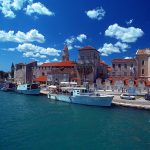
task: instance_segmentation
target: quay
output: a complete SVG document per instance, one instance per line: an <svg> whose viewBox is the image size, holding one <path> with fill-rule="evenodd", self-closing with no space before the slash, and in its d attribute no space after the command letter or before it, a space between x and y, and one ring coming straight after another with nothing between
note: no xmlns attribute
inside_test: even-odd
<svg viewBox="0 0 150 150"><path fill-rule="evenodd" d="M115 95L112 102L113 105L118 106L128 107L142 109L150 110L150 101L145 100L143 97L137 98L134 100L125 100L120 98L120 96L116 95Z"/></svg>
<svg viewBox="0 0 150 150"><path fill-rule="evenodd" d="M115 93L112 103L112 105L116 106L120 106L134 108L141 109L150 110L150 101L143 99L145 98L141 96L137 96L135 100L128 100L122 99L120 98L120 94L117 94ZM47 95L49 91L45 90L41 90L41 91L40 93L44 95ZM102 94L108 94L112 95L111 94L113 95L113 93L107 92L104 93L103 91Z"/></svg>

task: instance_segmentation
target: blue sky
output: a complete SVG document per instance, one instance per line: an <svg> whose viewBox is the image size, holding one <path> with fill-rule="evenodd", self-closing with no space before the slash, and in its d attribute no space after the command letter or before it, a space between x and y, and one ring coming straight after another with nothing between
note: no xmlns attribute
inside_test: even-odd
<svg viewBox="0 0 150 150"><path fill-rule="evenodd" d="M106 0L36 0L0 0L0 70L9 71L12 62L15 64L21 62L30 62L36 59L39 63L43 62L56 61L61 61L61 51L64 47L64 43L68 43L71 60L77 60L78 48L88 45L95 47L101 54L101 59L110 65L112 59L117 58L134 57L137 49L149 48L150 42L150 14L149 16L150 2L147 0L112 0L114 1Z"/></svg>

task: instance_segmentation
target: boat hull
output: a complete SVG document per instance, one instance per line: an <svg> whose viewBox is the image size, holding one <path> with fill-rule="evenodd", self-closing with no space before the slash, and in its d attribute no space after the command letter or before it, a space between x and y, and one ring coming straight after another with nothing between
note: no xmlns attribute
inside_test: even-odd
<svg viewBox="0 0 150 150"><path fill-rule="evenodd" d="M66 102L77 104L87 105L94 106L111 106L112 101L113 97L113 96L88 96L84 95L86 96L71 96L67 95L55 94L48 94L48 98L53 99L51 100L56 100Z"/></svg>
<svg viewBox="0 0 150 150"><path fill-rule="evenodd" d="M40 93L40 89L37 84L31 84L33 83L29 84L25 84L19 85L18 86L16 91L19 93L29 95L39 95Z"/></svg>
<svg viewBox="0 0 150 150"><path fill-rule="evenodd" d="M114 96L110 97L112 96L108 97L104 96L89 96L91 97L87 96L74 96L76 97L72 97L72 103L79 104L87 105L96 106L111 106L112 101L113 97Z"/></svg>
<svg viewBox="0 0 150 150"><path fill-rule="evenodd" d="M57 94L48 94L48 98L53 99L51 100L56 100L65 102L69 102L70 104L71 100L71 97L69 95Z"/></svg>
<svg viewBox="0 0 150 150"><path fill-rule="evenodd" d="M17 92L21 94L32 95L39 95L40 93L40 89L34 89L30 90L17 90Z"/></svg>

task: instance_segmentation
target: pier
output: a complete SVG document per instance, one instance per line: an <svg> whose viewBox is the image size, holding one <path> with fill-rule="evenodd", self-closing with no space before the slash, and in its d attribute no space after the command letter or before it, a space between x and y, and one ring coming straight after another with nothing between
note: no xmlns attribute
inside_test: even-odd
<svg viewBox="0 0 150 150"><path fill-rule="evenodd" d="M129 100L121 99L120 96L116 95L115 95L112 103L113 105L127 107L135 108L142 109L150 110L150 101L145 100L142 96L141 98L136 98L136 100Z"/></svg>

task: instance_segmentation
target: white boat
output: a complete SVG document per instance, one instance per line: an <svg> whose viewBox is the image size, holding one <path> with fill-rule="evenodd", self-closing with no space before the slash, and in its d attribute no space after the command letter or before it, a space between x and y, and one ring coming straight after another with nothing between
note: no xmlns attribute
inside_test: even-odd
<svg viewBox="0 0 150 150"><path fill-rule="evenodd" d="M32 83L30 84L22 84L17 86L17 92L20 93L28 95L36 95L40 94L40 89L38 84Z"/></svg>
<svg viewBox="0 0 150 150"><path fill-rule="evenodd" d="M55 100L66 102L77 104L89 105L94 106L111 106L112 101L113 97L112 95L104 95L96 94L88 92L89 91L85 89L87 88L83 88L78 87L74 88L73 87L71 94L59 93L51 93L51 91L48 95L48 98Z"/></svg>

